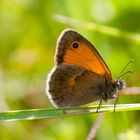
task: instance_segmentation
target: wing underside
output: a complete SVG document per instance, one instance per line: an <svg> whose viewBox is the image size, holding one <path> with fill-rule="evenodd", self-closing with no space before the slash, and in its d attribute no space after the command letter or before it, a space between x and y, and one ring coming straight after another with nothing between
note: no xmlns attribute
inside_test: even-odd
<svg viewBox="0 0 140 140"><path fill-rule="evenodd" d="M55 105L56 106L60 107L73 106L77 106L87 104L97 100L101 98L101 95L99 86L104 83L104 77L100 75L94 73L81 67L74 67L74 65L68 64L62 64L54 68L53 72L51 75L47 85L48 85L47 90L48 95L51 100Z"/></svg>

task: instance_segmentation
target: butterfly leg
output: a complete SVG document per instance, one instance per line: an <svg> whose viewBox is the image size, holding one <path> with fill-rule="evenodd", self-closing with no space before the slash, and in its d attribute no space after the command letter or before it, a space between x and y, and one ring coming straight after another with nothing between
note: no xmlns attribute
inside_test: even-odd
<svg viewBox="0 0 140 140"><path fill-rule="evenodd" d="M103 98L101 98L99 104L97 108L96 112L97 114L101 106Z"/></svg>
<svg viewBox="0 0 140 140"><path fill-rule="evenodd" d="M114 111L115 113L115 109L119 98L117 97L116 97L114 105Z"/></svg>

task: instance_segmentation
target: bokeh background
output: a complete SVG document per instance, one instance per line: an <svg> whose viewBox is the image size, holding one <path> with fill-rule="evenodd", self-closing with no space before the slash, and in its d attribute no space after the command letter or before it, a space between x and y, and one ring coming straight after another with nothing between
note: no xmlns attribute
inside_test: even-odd
<svg viewBox="0 0 140 140"><path fill-rule="evenodd" d="M36 108L47 108L45 107L53 108L45 94L45 84L47 75L53 66L54 62L55 45L58 37L62 30L66 28L73 28L87 38L94 44L101 54L110 68L114 77L118 77L120 72L129 60L133 59L134 63L127 68L127 70L132 70L134 74L128 75L125 78L128 86L132 87L140 85L140 6L140 1L136 0L131 1L123 0L119 0L115 1L111 0L90 0L86 1L82 0L32 0L0 0L0 111ZM61 140L85 140L98 115L89 115L69 117L63 118L47 119L31 121L3 122L0 122L0 140ZM140 140L140 114L138 111L132 112L110 113L106 115L97 133L96 140L105 140L109 139L114 140ZM108 27L113 27L123 32L116 37L111 33L108 34L109 30L102 31L102 29L98 30L94 30L82 27L75 25L64 24L58 21L54 18L54 14L62 15L87 22L89 21L98 25L104 25ZM131 96L121 96L118 103L136 103L140 102L140 97L135 95ZM135 35L130 33L136 33Z"/></svg>

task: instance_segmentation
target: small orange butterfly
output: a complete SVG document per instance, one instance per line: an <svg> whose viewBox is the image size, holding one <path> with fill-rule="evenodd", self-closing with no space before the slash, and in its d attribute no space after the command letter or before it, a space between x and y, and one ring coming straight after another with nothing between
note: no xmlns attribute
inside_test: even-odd
<svg viewBox="0 0 140 140"><path fill-rule="evenodd" d="M55 63L56 64L50 73L47 80L47 84L46 91L48 96L50 100L55 106L60 107L78 106L86 104L93 102L97 100L100 100L100 104L102 100L107 101L108 99L112 99L117 97L117 95L118 91L123 89L125 84L124 81L120 80L113 80L112 77L111 73L108 67L105 62L96 49L90 42L81 35L78 33L70 29L65 29L61 34L58 40L56 48Z"/></svg>

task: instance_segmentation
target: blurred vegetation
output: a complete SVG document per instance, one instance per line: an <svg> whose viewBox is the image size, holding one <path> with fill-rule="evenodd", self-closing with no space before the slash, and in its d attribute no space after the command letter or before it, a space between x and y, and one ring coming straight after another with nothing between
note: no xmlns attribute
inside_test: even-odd
<svg viewBox="0 0 140 140"><path fill-rule="evenodd" d="M127 69L135 72L131 75L127 75L126 80L128 86L140 86L140 44L136 42L131 42L131 39L126 39L122 37L118 38L106 35L96 31L87 30L86 28L81 28L74 25L67 25L56 21L53 17L54 14L59 14L85 21L89 21L98 24L117 28L124 31L140 34L140 1L136 0L130 1L125 0L121 1L105 0L90 0L86 1L82 0L50 0L1 0L0 3L0 111L23 109L37 108L52 107L45 93L45 83L47 75L53 66L53 59L55 51L55 45L58 37L61 31L66 28L72 28L84 35L87 38L94 44L107 63L111 70L114 77L118 77L120 72L130 59L134 59L134 63ZM92 125L95 121L98 115L87 115L83 116L77 116L64 118L29 121L7 122L0 122L0 140L27 140L31 139L36 140L84 140L87 136ZM140 112L122 112L120 113L111 113L106 116L101 125L97 133L97 140L107 139L120 140L138 140L140 137ZM121 96L118 103L135 103L140 102L139 96Z"/></svg>

